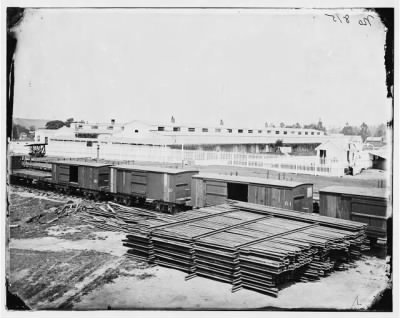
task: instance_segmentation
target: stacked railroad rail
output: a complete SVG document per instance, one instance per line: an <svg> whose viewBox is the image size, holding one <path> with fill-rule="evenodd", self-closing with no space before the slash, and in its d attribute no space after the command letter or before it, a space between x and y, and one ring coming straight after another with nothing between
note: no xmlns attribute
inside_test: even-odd
<svg viewBox="0 0 400 318"><path fill-rule="evenodd" d="M368 248L368 241L365 234L366 224L317 216L307 213L303 213L245 203L232 203L223 205L203 208L179 214L179 218L173 217L163 220L163 224L152 223L152 219L147 219L127 235L124 245L130 247L128 254L151 263L184 271L189 279L199 276L232 284L232 292L244 288L270 295L277 296L280 288L288 282L297 281L307 282L317 280L335 270L343 270L354 260L361 256L362 251Z"/></svg>

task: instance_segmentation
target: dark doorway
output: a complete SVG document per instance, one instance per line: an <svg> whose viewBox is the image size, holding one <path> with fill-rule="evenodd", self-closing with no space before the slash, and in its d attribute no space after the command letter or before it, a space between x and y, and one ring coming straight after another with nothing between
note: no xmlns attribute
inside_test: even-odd
<svg viewBox="0 0 400 318"><path fill-rule="evenodd" d="M248 202L248 185L246 184L232 183L228 183L228 188L227 186L228 194L228 199L246 202Z"/></svg>
<svg viewBox="0 0 400 318"><path fill-rule="evenodd" d="M70 166L69 180L70 182L74 182L78 183L78 166Z"/></svg>

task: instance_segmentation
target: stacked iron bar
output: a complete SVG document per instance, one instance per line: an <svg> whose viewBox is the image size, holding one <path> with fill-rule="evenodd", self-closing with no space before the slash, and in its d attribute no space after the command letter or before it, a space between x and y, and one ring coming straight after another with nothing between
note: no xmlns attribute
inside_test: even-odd
<svg viewBox="0 0 400 318"><path fill-rule="evenodd" d="M216 213L223 212L232 208L226 207L205 208L194 211L188 211L172 216L165 216L156 212L157 218L153 218L143 219L133 232L131 230L124 241L124 246L129 247L128 254L130 256L169 267L179 269L187 272L189 266L184 257L180 251L189 248L186 243L186 238L183 236L177 239L175 235L160 237L156 235L151 235L155 229L161 229L165 226L173 224L184 224L193 220L200 218L208 217ZM155 257L156 250L158 257Z"/></svg>
<svg viewBox="0 0 400 318"><path fill-rule="evenodd" d="M344 264L360 256L367 243L365 233L366 225L357 222L345 221L256 205L234 204L203 208L187 212L186 217L161 225L150 225L147 220L146 238L141 231L132 232L128 235L129 241L142 241L142 246L146 246L147 259L156 264L181 270L188 273L187 279L200 276L233 284L232 291L244 288L271 295L277 296L280 286L291 281L311 281L327 275L334 269L343 269ZM143 251L132 245L129 252L138 255Z"/></svg>

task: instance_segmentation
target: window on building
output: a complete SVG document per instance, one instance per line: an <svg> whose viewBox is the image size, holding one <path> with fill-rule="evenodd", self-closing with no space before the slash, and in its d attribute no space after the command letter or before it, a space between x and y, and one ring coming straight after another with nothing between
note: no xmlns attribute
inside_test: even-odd
<svg viewBox="0 0 400 318"><path fill-rule="evenodd" d="M305 132L305 135L308 135L308 132Z"/></svg>
<svg viewBox="0 0 400 318"><path fill-rule="evenodd" d="M262 131L263 130L258 130L258 134L259 132L261 135Z"/></svg>
<svg viewBox="0 0 400 318"><path fill-rule="evenodd" d="M271 130L267 130L267 133L270 134L271 132Z"/></svg>
<svg viewBox="0 0 400 318"><path fill-rule="evenodd" d="M299 131L298 134L299 135L303 134Z"/></svg>
<svg viewBox="0 0 400 318"><path fill-rule="evenodd" d="M216 132L220 133L221 131L221 129L220 128L216 128L215 131Z"/></svg>
<svg viewBox="0 0 400 318"><path fill-rule="evenodd" d="M291 134L295 134L295 131L291 131Z"/></svg>
<svg viewBox="0 0 400 318"><path fill-rule="evenodd" d="M283 135L287 135L287 131L282 132L285 134Z"/></svg>
<svg viewBox="0 0 400 318"><path fill-rule="evenodd" d="M98 129L98 126L96 125L92 125L91 128L94 129Z"/></svg>
<svg viewBox="0 0 400 318"><path fill-rule="evenodd" d="M238 133L243 133L243 129L238 129Z"/></svg>
<svg viewBox="0 0 400 318"><path fill-rule="evenodd" d="M159 125L157 130L160 131L164 131L165 129L165 127L160 126Z"/></svg>
<svg viewBox="0 0 400 318"><path fill-rule="evenodd" d="M208 132L208 128L202 128L202 132Z"/></svg>
<svg viewBox="0 0 400 318"><path fill-rule="evenodd" d="M188 131L191 132L195 132L195 128L188 128Z"/></svg>
<svg viewBox="0 0 400 318"><path fill-rule="evenodd" d="M253 130L248 130L248 133L253 133Z"/></svg>
<svg viewBox="0 0 400 318"><path fill-rule="evenodd" d="M107 129L109 130L113 130L115 128L112 126L108 126Z"/></svg>
<svg viewBox="0 0 400 318"><path fill-rule="evenodd" d="M229 133L232 133L233 130L231 129L227 129L228 134Z"/></svg>
<svg viewBox="0 0 400 318"><path fill-rule="evenodd" d="M275 134L280 134L280 131L275 131Z"/></svg>
<svg viewBox="0 0 400 318"><path fill-rule="evenodd" d="M173 127L173 131L176 132L178 132L182 129L179 127Z"/></svg>
<svg viewBox="0 0 400 318"><path fill-rule="evenodd" d="M314 135L314 132L311 132L311 135Z"/></svg>
<svg viewBox="0 0 400 318"><path fill-rule="evenodd" d="M83 128L83 125L78 125L78 128Z"/></svg>
<svg viewBox="0 0 400 318"><path fill-rule="evenodd" d="M45 144L48 144L48 137L45 137Z"/></svg>
<svg viewBox="0 0 400 318"><path fill-rule="evenodd" d="M320 132L318 132L317 135L320 135Z"/></svg>
<svg viewBox="0 0 400 318"><path fill-rule="evenodd" d="M137 129L134 130L135 133L139 133L139 130Z"/></svg>

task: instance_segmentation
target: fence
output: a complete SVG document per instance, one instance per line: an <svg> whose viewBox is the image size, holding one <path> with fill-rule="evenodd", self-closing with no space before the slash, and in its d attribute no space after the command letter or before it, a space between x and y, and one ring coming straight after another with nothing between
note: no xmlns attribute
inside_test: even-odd
<svg viewBox="0 0 400 318"><path fill-rule="evenodd" d="M327 161L322 163L314 156L295 157L278 155L228 152L189 150L171 149L167 147L144 146L138 145L116 144L104 142L99 142L99 148L95 142L92 147L88 147L86 142L62 141L51 141L46 148L47 155L64 157L77 158L83 157L96 158L98 151L100 159L124 161L132 160L168 163L187 163L197 165L219 165L261 168L274 170L282 172L304 174L328 176L343 176L346 165L343 163ZM16 142L10 142L10 150L16 153L28 154L29 147L24 147L24 143Z"/></svg>

